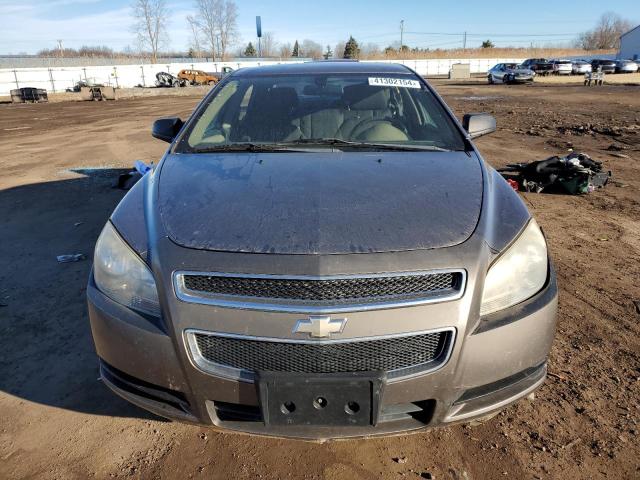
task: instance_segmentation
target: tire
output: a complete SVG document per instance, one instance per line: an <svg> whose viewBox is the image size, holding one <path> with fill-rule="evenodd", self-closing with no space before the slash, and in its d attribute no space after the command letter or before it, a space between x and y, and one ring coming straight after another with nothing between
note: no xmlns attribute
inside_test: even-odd
<svg viewBox="0 0 640 480"><path fill-rule="evenodd" d="M488 75L488 82L489 84L493 84L495 83L492 75L490 75L492 74Z"/></svg>

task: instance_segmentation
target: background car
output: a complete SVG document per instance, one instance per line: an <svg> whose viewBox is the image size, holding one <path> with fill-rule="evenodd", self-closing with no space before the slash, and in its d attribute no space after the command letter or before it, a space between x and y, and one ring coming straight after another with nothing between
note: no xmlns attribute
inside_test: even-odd
<svg viewBox="0 0 640 480"><path fill-rule="evenodd" d="M631 60L627 60L621 59L623 60L617 60L615 69L616 73L634 73L638 71L638 64Z"/></svg>
<svg viewBox="0 0 640 480"><path fill-rule="evenodd" d="M514 63L499 63L489 70L488 75L488 81L490 84L497 83L519 83L532 82L535 75L535 72L527 68L523 68Z"/></svg>
<svg viewBox="0 0 640 480"><path fill-rule="evenodd" d="M591 61L592 71L597 71L599 67L603 73L615 73L616 69L616 63L614 60L604 59L594 59Z"/></svg>
<svg viewBox="0 0 640 480"><path fill-rule="evenodd" d="M213 85L219 81L218 77L206 72L199 70L190 70L186 69L182 70L178 73L178 78L184 80L192 85Z"/></svg>
<svg viewBox="0 0 640 480"><path fill-rule="evenodd" d="M521 67L529 69L533 71L539 75L545 75L553 73L553 66L550 62L543 58L532 58L524 61L521 65Z"/></svg>
<svg viewBox="0 0 640 480"><path fill-rule="evenodd" d="M583 74L592 72L592 68L590 63L583 60L576 60L572 62L572 74Z"/></svg>
<svg viewBox="0 0 640 480"><path fill-rule="evenodd" d="M553 73L556 75L570 75L573 69L571 60L552 60Z"/></svg>

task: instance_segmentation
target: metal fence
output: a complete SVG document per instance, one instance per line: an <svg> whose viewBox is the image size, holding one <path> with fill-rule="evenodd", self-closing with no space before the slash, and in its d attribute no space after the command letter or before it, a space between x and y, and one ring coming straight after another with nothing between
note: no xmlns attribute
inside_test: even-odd
<svg viewBox="0 0 640 480"><path fill-rule="evenodd" d="M156 73L163 71L176 74L183 69L194 69L219 72L226 66L236 69L245 67L289 63L300 63L305 60L292 60L282 61L259 61L199 62L159 63L155 64L70 66L62 67L16 68L0 69L0 95L9 95L11 89L26 87L43 88L52 93L64 91L73 87L78 81L87 81L112 86L118 88L126 88L139 86L146 87L154 86ZM407 65L421 75L428 76L444 75L448 74L452 64L460 63L469 64L471 73L485 73L496 63L509 62L520 63L523 59L493 58L495 59L438 59L382 61L388 63L399 63Z"/></svg>

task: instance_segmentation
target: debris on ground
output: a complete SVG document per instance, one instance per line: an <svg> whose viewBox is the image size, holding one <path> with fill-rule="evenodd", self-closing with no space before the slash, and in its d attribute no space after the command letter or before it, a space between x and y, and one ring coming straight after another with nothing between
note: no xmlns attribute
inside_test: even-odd
<svg viewBox="0 0 640 480"><path fill-rule="evenodd" d="M83 254L77 253L79 254L71 254L59 255L56 257L58 262L61 263L68 263L81 261L86 259L86 256Z"/></svg>
<svg viewBox="0 0 640 480"><path fill-rule="evenodd" d="M497 169L507 180L511 186L520 190L539 193L544 190L557 192L559 191L573 195L589 193L606 185L611 177L611 172L602 172L602 162L592 160L587 154L573 152L563 157L554 156L545 160L523 163L509 164L504 168Z"/></svg>
<svg viewBox="0 0 640 480"><path fill-rule="evenodd" d="M134 169L130 171L123 174L119 175L118 179L114 187L123 190L129 190L147 173L153 168L153 163L147 164L140 160L136 160L134 163Z"/></svg>
<svg viewBox="0 0 640 480"><path fill-rule="evenodd" d="M407 463L408 460L407 457L403 456L404 457L395 457L394 456L393 461L399 464L403 464Z"/></svg>

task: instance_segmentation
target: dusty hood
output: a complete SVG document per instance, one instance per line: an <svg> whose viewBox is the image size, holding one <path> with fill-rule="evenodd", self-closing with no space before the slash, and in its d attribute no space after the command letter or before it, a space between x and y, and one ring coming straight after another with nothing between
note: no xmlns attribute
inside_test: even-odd
<svg viewBox="0 0 640 480"><path fill-rule="evenodd" d="M447 247L463 242L472 234L479 218L482 196L482 174L478 158L463 152L331 152L307 153L262 153L173 154L164 160L160 174L158 206L163 223L170 238L177 244L191 248L235 252L294 254L328 254L396 251Z"/></svg>

